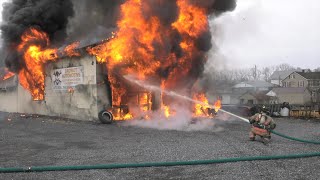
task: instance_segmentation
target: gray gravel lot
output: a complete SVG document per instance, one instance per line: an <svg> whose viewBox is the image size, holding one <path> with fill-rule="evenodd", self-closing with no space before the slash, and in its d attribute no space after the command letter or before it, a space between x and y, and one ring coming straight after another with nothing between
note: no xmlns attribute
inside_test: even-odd
<svg viewBox="0 0 320 180"><path fill-rule="evenodd" d="M104 125L97 122L85 122L68 120L51 117L22 117L18 114L0 113L0 167L16 167L62 165L86 165L118 163L153 162L199 160L234 157L249 156L295 154L320 151L320 145L306 144L285 139L274 135L270 144L266 146L259 142L248 141L249 124L242 121L224 121L214 120L218 126L222 127L223 131L191 131L159 130L126 126L122 123L117 123L110 125ZM0 179L89 179L320 179L320 157L284 160L258 161L190 166L161 167L117 169L54 172L20 173L0 174ZM312 120L290 119L276 119L277 125L277 131L289 135L301 138L320 141L320 120Z"/></svg>

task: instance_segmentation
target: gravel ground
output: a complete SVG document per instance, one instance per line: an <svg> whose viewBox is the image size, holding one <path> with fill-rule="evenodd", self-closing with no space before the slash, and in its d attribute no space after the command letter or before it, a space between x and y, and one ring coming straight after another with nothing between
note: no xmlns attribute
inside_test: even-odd
<svg viewBox="0 0 320 180"><path fill-rule="evenodd" d="M18 114L11 114L0 112L0 167L18 167L58 165L92 165L97 164L176 161L200 160L222 158L249 156L294 154L320 151L320 145L306 144L285 139L275 135L272 138L272 142L266 146L259 142L252 142L248 140L249 125L241 120L227 121L213 120L222 130L185 131L167 130L159 130L127 126L122 123L117 123L110 125L104 125L93 122L82 122L50 117L27 116L22 117ZM25 173L18 173L0 174L0 179L28 179L32 180L41 179L153 179L276 179L320 179L320 157L298 159L242 162L205 165L166 167L134 168L101 170ZM277 131L294 137L320 141L320 120L312 120L290 119L276 119L277 125Z"/></svg>

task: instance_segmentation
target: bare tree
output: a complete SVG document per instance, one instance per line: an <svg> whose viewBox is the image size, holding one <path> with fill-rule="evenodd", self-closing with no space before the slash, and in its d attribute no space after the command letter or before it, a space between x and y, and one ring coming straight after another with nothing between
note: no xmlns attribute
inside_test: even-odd
<svg viewBox="0 0 320 180"><path fill-rule="evenodd" d="M314 68L314 72L320 72L320 67L319 67L315 69Z"/></svg>
<svg viewBox="0 0 320 180"><path fill-rule="evenodd" d="M240 70L236 70L236 79L234 80L241 81L246 81L251 79L251 74L250 69L238 69Z"/></svg>
<svg viewBox="0 0 320 180"><path fill-rule="evenodd" d="M263 67L265 68L262 68L262 76L265 81L269 81L270 80L271 72L271 68L267 67Z"/></svg>
<svg viewBox="0 0 320 180"><path fill-rule="evenodd" d="M292 66L286 63L283 63L281 64L277 66L276 65L276 70L281 71L293 70L296 69Z"/></svg>

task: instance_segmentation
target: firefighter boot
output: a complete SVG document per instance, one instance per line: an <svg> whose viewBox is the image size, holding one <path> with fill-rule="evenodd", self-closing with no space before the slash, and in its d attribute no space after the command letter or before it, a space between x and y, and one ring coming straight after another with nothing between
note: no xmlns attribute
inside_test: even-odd
<svg viewBox="0 0 320 180"><path fill-rule="evenodd" d="M263 144L266 145L270 142L270 139L267 137L263 137L262 140Z"/></svg>

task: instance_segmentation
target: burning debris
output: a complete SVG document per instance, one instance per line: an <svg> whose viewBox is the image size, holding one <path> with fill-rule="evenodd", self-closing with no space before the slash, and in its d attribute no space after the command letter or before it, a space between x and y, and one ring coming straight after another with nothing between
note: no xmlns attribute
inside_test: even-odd
<svg viewBox="0 0 320 180"><path fill-rule="evenodd" d="M100 11L101 6L94 6L101 1L95 0L89 8L97 8L97 12L103 13L99 17L115 21L103 27L107 30L116 27L115 33L111 33L110 38L97 44L93 44L86 47L87 53L96 57L97 62L105 64L107 72L107 82L111 89L112 112L116 120L130 119L140 117L148 120L151 116L150 111L159 111L166 117L174 116L178 108L192 109L194 117L209 117L214 115L217 109L213 110L204 92L193 92L192 87L201 76L207 59L207 53L212 46L208 20L210 13L219 14L224 11L233 10L235 6L235 0L161 0L157 1L151 0L130 0L103 2L107 4L106 11ZM77 49L81 47L81 41L77 41L69 45L59 47L59 41L67 39L66 32L69 17L74 15L74 8L79 8L88 3L81 1L74 6L70 0L60 0L56 1L44 0L26 1L14 0L10 3L6 3L3 14L5 24L1 28L3 37L5 41L5 48L10 54L6 60L8 68L18 74L20 83L24 88L29 90L34 100L43 100L45 88L44 83L44 64L50 61L55 61L64 56L74 57L82 55ZM123 77L129 74L135 74L139 80L150 82L155 86L161 87L161 91L148 90L131 84ZM187 97L193 97L193 102L183 100L169 96L162 91L173 91ZM75 39L76 29L81 23L75 20L80 17L75 17L70 24L74 25L70 39ZM84 18L87 11L82 11L76 14ZM88 14L89 19L95 17L95 14ZM221 107L220 101L213 107ZM85 27L86 30L93 27Z"/></svg>

